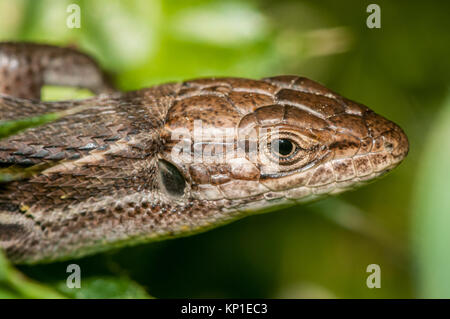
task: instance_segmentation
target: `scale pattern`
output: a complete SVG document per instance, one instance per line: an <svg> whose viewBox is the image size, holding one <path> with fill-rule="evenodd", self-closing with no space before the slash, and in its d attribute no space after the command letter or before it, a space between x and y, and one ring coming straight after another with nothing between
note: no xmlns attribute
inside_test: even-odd
<svg viewBox="0 0 450 319"><path fill-rule="evenodd" d="M109 93L81 101L40 102L34 92L23 93L23 97L13 97L4 87L0 99L0 120L6 120L37 115L47 112L85 107L52 123L30 129L0 141L0 166L43 167L35 175L29 178L0 185L0 245L14 262L31 263L83 256L115 247L198 232L273 206L299 203L358 186L389 171L400 163L408 152L408 141L403 131L395 124L360 104L347 99L311 80L295 76L278 76L259 80L232 78L213 78L166 84L127 93ZM255 129L275 129L297 140L299 145L295 160L287 164L274 163L265 152L262 141L270 135L257 134L258 152L253 159L247 150L223 161L224 152L240 149L247 138L242 134ZM187 183L181 196L171 194L161 172L166 162L172 163ZM193 151L213 146L213 150L198 161L190 162L177 152L180 142L187 142ZM232 130L232 140L213 139L211 133L228 134ZM196 121L202 122L201 140L196 139ZM188 133L188 138L175 134L183 130ZM6 72L0 70L0 83Z"/></svg>

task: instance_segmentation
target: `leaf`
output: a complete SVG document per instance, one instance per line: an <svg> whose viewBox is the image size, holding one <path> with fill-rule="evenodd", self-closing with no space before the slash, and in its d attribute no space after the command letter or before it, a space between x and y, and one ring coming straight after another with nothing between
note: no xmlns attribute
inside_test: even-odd
<svg viewBox="0 0 450 319"><path fill-rule="evenodd" d="M413 239L415 255L418 271L419 297L428 298L450 298L450 251L449 247L450 241L450 198L449 194L450 186L450 171L448 167L450 155L450 91L440 114L437 114L435 123L430 127L434 128L429 135L425 145L416 184L413 206Z"/></svg>
<svg viewBox="0 0 450 319"><path fill-rule="evenodd" d="M125 299L123 298L144 299L152 298L141 285L124 276L101 276L81 278L81 288L68 288L66 281L60 281L55 284L46 285L34 282L13 267L0 251L0 299L7 298L30 298L49 299L72 298L83 299L106 298Z"/></svg>
<svg viewBox="0 0 450 319"><path fill-rule="evenodd" d="M53 289L44 285L35 282L29 279L13 267L0 250L0 298L36 298L57 299L64 298L64 296Z"/></svg>
<svg viewBox="0 0 450 319"><path fill-rule="evenodd" d="M11 135L15 134L22 130L32 127L38 126L55 120L61 117L64 114L61 112L56 112L54 113L49 113L38 116L23 119L7 121L0 121L0 138L4 138Z"/></svg>
<svg viewBox="0 0 450 319"><path fill-rule="evenodd" d="M42 87L41 94L41 101L59 101L66 100L85 99L94 96L92 92L87 89L82 89L74 87L58 86L46 85Z"/></svg>
<svg viewBox="0 0 450 319"><path fill-rule="evenodd" d="M95 106L87 103L63 111L48 113L32 117L21 119L16 120L0 121L0 139L4 138L17 133L28 128L34 127L48 123L56 120L62 117L79 112L88 108Z"/></svg>
<svg viewBox="0 0 450 319"><path fill-rule="evenodd" d="M105 276L103 277L95 277L83 279L81 281L81 288L68 288L66 282L60 282L57 286L58 290L68 296L78 299L108 298L119 299L145 299L152 298L145 290L145 289L133 281L125 277L117 277Z"/></svg>

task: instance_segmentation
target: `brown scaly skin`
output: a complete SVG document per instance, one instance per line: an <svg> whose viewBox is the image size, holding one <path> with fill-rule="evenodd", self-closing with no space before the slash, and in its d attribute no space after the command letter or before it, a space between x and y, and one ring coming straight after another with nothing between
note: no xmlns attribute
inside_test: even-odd
<svg viewBox="0 0 450 319"><path fill-rule="evenodd" d="M46 125L31 129L0 141L0 166L46 164L54 165L31 178L0 186L0 245L15 263L45 262L87 255L114 247L189 234L217 226L252 213L311 200L327 194L335 194L356 187L385 173L399 164L409 151L407 137L398 126L362 105L349 100L308 79L295 76L281 76L257 80L234 78L203 79L173 84L167 84L132 92L102 94L93 98L79 101L39 102L38 88L52 78L51 83L87 87L97 92L108 92L112 89L104 80L103 74L92 60L77 51L40 45L0 43L0 87L5 94L0 95L0 120L15 119L85 105L93 106ZM294 147L292 153L285 157L271 151L275 139L288 139ZM179 150L186 146L195 154L203 150L203 157L191 160ZM64 68L54 69L49 58L63 61ZM202 131L193 130L201 119ZM19 61L18 67L10 68L12 61ZM248 148L249 142L255 142L258 148ZM25 79L15 74L31 74Z"/></svg>

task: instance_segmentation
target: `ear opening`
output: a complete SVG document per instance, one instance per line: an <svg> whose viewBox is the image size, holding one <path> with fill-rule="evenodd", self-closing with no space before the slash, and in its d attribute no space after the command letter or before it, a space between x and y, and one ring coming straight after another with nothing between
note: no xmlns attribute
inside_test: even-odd
<svg viewBox="0 0 450 319"><path fill-rule="evenodd" d="M160 159L158 161L159 177L159 181L162 189L164 189L170 196L177 197L183 197L186 187L186 181L184 177L181 173L176 166L166 160Z"/></svg>

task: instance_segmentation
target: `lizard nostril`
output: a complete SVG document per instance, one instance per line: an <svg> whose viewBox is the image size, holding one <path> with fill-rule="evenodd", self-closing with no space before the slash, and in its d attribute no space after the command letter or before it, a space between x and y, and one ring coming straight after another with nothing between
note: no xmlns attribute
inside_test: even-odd
<svg viewBox="0 0 450 319"><path fill-rule="evenodd" d="M401 161L407 155L409 147L408 140L404 132L397 126L393 126L395 128L383 134L384 144L384 149L388 152L394 157L397 162Z"/></svg>

